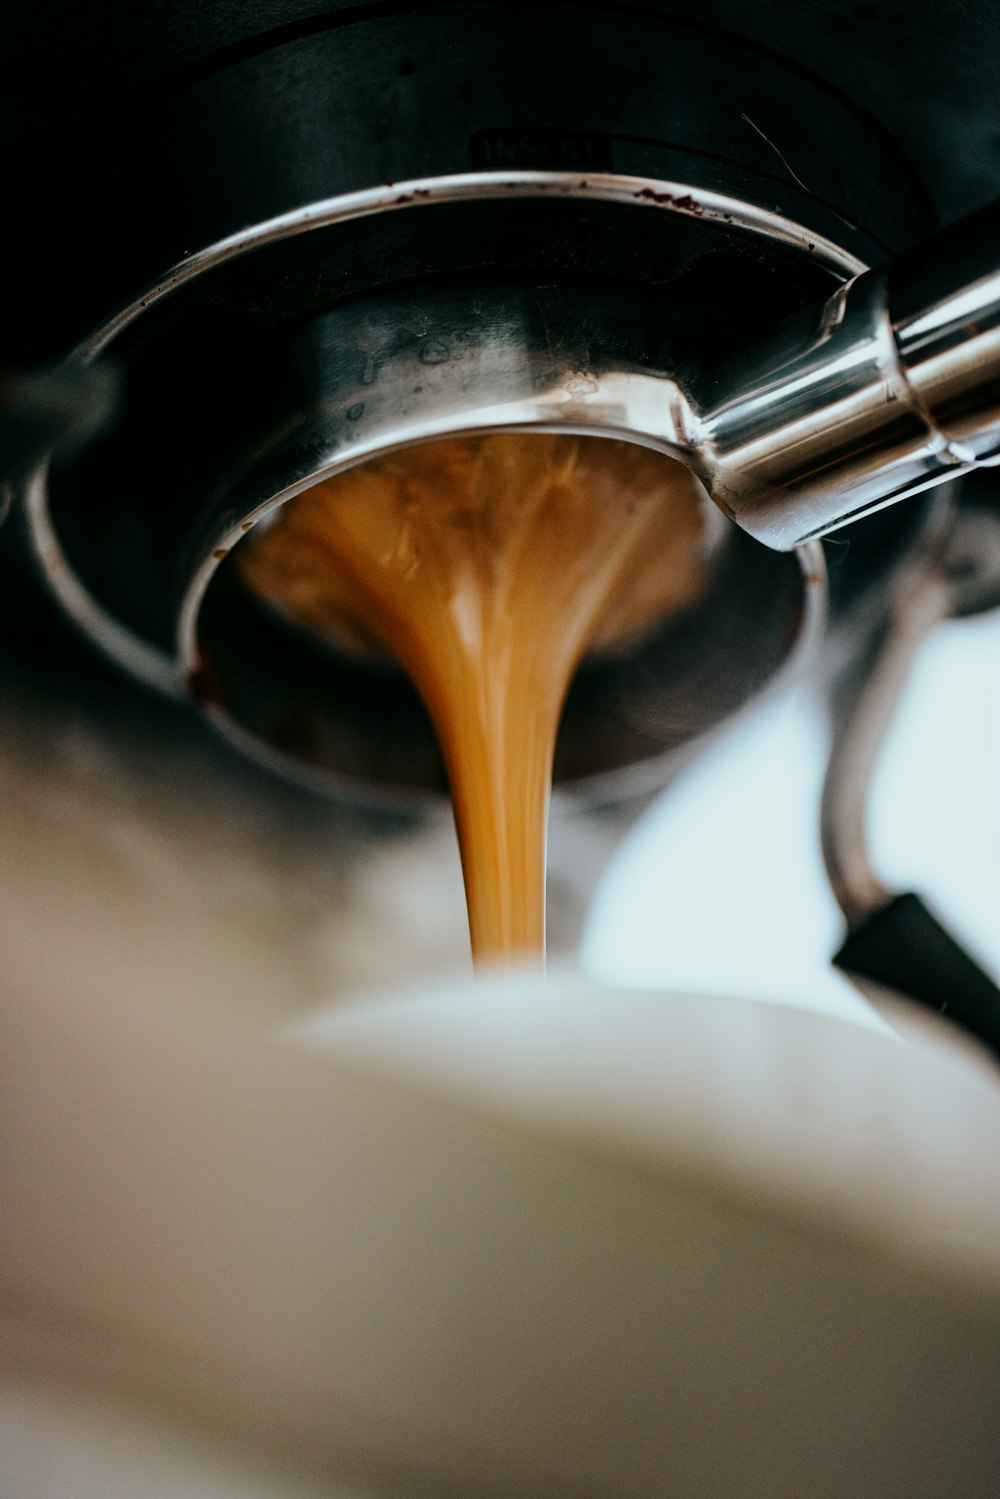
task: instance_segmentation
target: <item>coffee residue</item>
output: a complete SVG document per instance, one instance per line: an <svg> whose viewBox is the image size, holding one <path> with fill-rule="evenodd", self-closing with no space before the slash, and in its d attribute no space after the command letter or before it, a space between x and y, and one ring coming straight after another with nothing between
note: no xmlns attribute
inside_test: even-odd
<svg viewBox="0 0 1000 1499"><path fill-rule="evenodd" d="M389 654L414 681L434 724L449 778L464 876L475 962L541 957L544 952L546 827L556 735L569 683L584 653L622 648L662 618L694 600L705 588L705 511L702 489L683 464L637 445L594 437L511 433L436 442L382 457L320 482L283 506L272 522L237 549L241 575L254 590L302 626L344 648Z"/></svg>

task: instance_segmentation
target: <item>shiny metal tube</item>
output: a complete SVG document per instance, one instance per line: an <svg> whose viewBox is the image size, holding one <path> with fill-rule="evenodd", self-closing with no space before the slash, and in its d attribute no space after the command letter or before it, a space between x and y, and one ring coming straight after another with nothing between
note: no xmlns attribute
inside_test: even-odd
<svg viewBox="0 0 1000 1499"><path fill-rule="evenodd" d="M1000 462L1000 205L991 205L948 229L891 265L857 275L821 306L803 311L767 340L688 381L693 459L717 502L752 536L782 551L973 468Z"/></svg>
<svg viewBox="0 0 1000 1499"><path fill-rule="evenodd" d="M935 237L926 247L904 256L890 271L889 300L899 357L915 399L961 461L985 465L1000 461L1000 203L991 205Z"/></svg>

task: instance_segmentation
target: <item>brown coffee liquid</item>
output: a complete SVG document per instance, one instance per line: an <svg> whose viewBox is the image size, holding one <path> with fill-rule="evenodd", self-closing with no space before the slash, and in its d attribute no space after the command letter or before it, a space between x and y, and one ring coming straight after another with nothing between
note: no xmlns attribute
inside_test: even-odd
<svg viewBox="0 0 1000 1499"><path fill-rule="evenodd" d="M447 440L398 452L325 480L286 504L262 536L240 549L243 578L299 623L343 646L388 652L412 678L433 721L448 772L464 875L473 953L476 964L544 955L546 826L556 735L568 686L584 652L619 645L699 595L704 583L704 513L699 485L681 464L644 448L608 439L531 433Z"/></svg>

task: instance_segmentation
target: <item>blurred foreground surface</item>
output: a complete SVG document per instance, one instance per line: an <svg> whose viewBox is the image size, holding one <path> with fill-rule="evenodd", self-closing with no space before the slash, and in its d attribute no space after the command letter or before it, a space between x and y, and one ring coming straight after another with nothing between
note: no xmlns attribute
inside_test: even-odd
<svg viewBox="0 0 1000 1499"><path fill-rule="evenodd" d="M558 1495L911 1499L995 1495L1000 1474L1000 1090L977 1055L901 1042L824 965L837 925L812 853L817 753L799 705L779 702L716 745L627 841L597 904L584 955L606 986L557 965L546 987L529 975L468 985L456 859L449 829L416 830L277 789L162 705L171 750L148 725L83 694L37 701L16 674L7 680L0 927L3 951L0 1488L13 1499L141 1493L155 1499L333 1499L377 1495ZM875 791L876 844L886 875L923 887L995 967L997 712L994 622L945 630L905 708ZM625 825L597 820L558 832L557 899L570 934L606 851Z"/></svg>
<svg viewBox="0 0 1000 1499"><path fill-rule="evenodd" d="M167 1499L306 1494L709 1496L840 1497L846 1491L885 1499L994 1494L1000 1462L995 1414L1000 1376L1000 1091L980 1061L916 1045L838 1019L765 1003L609 989L558 972L448 985L332 1009L270 1036L230 1015L150 1011L104 991L26 992L6 1008L4 1053L3 1400L5 1491L15 1499L61 1499L71 1469L75 1492L159 1492Z"/></svg>

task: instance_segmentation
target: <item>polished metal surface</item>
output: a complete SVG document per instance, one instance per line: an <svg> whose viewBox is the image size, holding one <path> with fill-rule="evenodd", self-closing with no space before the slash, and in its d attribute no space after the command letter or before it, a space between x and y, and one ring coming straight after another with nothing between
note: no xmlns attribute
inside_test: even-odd
<svg viewBox="0 0 1000 1499"><path fill-rule="evenodd" d="M992 484L974 503L957 504L957 495L941 494L922 542L892 581L881 615L868 630L868 638L836 688L832 739L822 797L820 820L822 853L831 887L850 929L887 903L893 894L882 882L872 864L868 831L869 795L878 760L915 661L931 630L948 618L1000 608L1000 510ZM867 627L858 621L859 638Z"/></svg>
<svg viewBox="0 0 1000 1499"><path fill-rule="evenodd" d="M714 370L694 370L687 379L692 415L689 439L695 464L714 497L748 531L769 546L788 548L973 469L1000 461L1000 209L992 205L889 266L863 273L821 305L799 315L773 336Z"/></svg>
<svg viewBox="0 0 1000 1499"><path fill-rule="evenodd" d="M192 253L146 287L136 300L120 308L78 346L71 359L88 361L107 348L122 331L164 299L209 272L270 245L344 224L377 216L465 202L570 199L580 202L600 202L662 215L665 211L689 220L743 232L806 257L818 267L842 279L857 274L866 265L857 252L762 204L688 183L617 173L494 169L395 182L312 203L241 230Z"/></svg>
<svg viewBox="0 0 1000 1499"><path fill-rule="evenodd" d="M549 424L625 435L666 448L695 467L712 496L736 522L766 545L785 550L997 458L1000 429L1000 242L996 208L980 212L893 267L856 275L823 304L803 311L776 335L722 363L650 371L594 371L587 348L578 348L554 381L536 380L530 346L519 370L505 356L519 336L475 314L466 327L448 328L468 350L493 344L492 360L480 358L478 379L455 381L453 371L403 392L398 380L395 406L373 423L372 410L347 434L355 459L388 443L398 446L453 432ZM114 316L81 347L76 357L89 360L151 308L211 270L288 238L375 215L448 203L566 196L631 206L668 208L681 215L731 226L810 255L843 276L861 270L856 256L767 210L682 184L592 174L493 172L396 184L299 209L198 251ZM561 334L546 328L547 353ZM51 557L56 542L48 535L43 551Z"/></svg>
<svg viewBox="0 0 1000 1499"><path fill-rule="evenodd" d="M527 427L596 433L650 444L697 467L694 416L676 372L779 322L915 237L928 222L927 193L884 127L835 84L760 44L644 8L535 6L527 48L521 9L507 5L353 6L306 18L284 3L226 14L211 0L183 13L115 17L82 107L62 32L46 41L60 109L73 96L74 131L46 128L11 193L23 234L7 286L10 336L34 350L106 351L126 365L130 404L120 430L67 473L36 476L29 497L35 548L49 582L74 618L121 666L170 693L212 697L200 645L203 611L225 585L226 557L247 526L314 479L377 452L455 432ZM572 733L595 747L566 773L585 776L695 738L753 694L809 632L823 594L819 558L770 556L733 528L724 528L732 570L718 575L730 606L645 668L596 732L592 718ZM66 268L65 226L85 218L91 228ZM124 44L131 31L156 45L137 59ZM367 736L390 737L374 709ZM899 547L879 546L876 572Z"/></svg>
<svg viewBox="0 0 1000 1499"><path fill-rule="evenodd" d="M829 884L850 928L887 902L893 893L882 882L872 864L868 834L869 795L875 768L914 662L931 629L950 614L954 595L939 560L924 559L910 568L896 583L896 595L885 619L856 668L856 680L849 704L838 715L825 778L820 813L821 846Z"/></svg>
<svg viewBox="0 0 1000 1499"><path fill-rule="evenodd" d="M165 493L148 521L153 551L166 551L172 590L162 601L159 639L113 605L65 555L42 475L29 494L37 552L67 608L123 665L170 691L192 690L216 716L277 749L256 710L232 714L204 692L202 608L216 572L249 529L308 485L377 454L460 433L525 430L591 433L650 445L692 466L712 499L755 540L776 551L793 550L852 520L993 459L1000 338L992 209L888 267L862 273L856 256L763 209L686 185L594 174L512 172L396 184L297 210L200 250L114 316L76 354L84 364L143 330L147 321L235 270L237 277L260 256L404 213L421 221L452 208L553 203L603 205L623 227L672 220L716 250L741 234L777 256L795 256L837 289L784 322L777 334L732 353L705 353L697 304L679 333L675 304L654 288L606 284L593 278L460 277L382 289L268 332L267 356L276 385L248 426L241 406L227 435L224 414L208 433L196 485ZM677 736L645 733L646 750L608 753L607 762L577 775L657 755ZM156 448L191 419L182 408L149 429ZM698 722L718 721L712 693ZM196 366L200 351L192 344L185 360Z"/></svg>
<svg viewBox="0 0 1000 1499"><path fill-rule="evenodd" d="M85 364L106 353L125 359L131 402L119 430L68 475L37 475L27 494L36 552L61 601L92 637L125 668L171 694L193 696L233 739L287 773L382 801L442 787L439 758L416 706L384 668L360 683L243 597L229 555L274 509L319 480L382 453L456 434L512 430L563 431L633 441L691 463L689 406L675 376L706 337L725 337L734 317L757 318L768 297L787 310L809 287L837 285L859 269L858 257L763 208L684 184L596 174L498 172L397 184L304 208L195 253L108 321L77 353ZM817 640L825 596L823 559L815 547L787 559L768 552L717 515L705 501L711 596L634 651L585 671L569 703L557 777L596 790L606 775L627 770L628 790L663 779L665 762L732 714ZM592 274L459 273L373 289L364 296L251 327L260 287L295 280L301 258L338 255L339 235L399 220L433 227L447 212L546 213L552 209L602 215L620 245L659 234L662 274L679 277L680 292ZM720 317L718 287L697 271L706 256L729 271L731 306ZM205 305L238 310L223 337ZM129 536L128 553L118 558L108 538Z"/></svg>
<svg viewBox="0 0 1000 1499"><path fill-rule="evenodd" d="M877 16L852 17L850 46L831 45L829 16L740 15L592 5L535 7L528 49L519 8L501 4L335 7L308 17L294 4L146 6L101 27L98 54L81 36L73 7L42 2L42 10L15 7L22 29L7 61L22 55L3 106L36 119L36 133L12 168L4 330L13 350L109 352L126 364L130 405L120 432L66 473L36 474L30 501L36 551L62 603L121 665L167 691L202 690L194 620L241 529L313 479L373 453L453 432L527 426L613 435L651 444L690 464L719 503L768 546L783 548L886 500L914 489L933 466L956 456L907 405L874 281L858 280L845 300L836 289L882 255L911 243L933 219L969 207L974 185L911 163L915 124L899 150L899 108L881 117L884 53ZM905 518L892 540L879 517L840 574L880 581L914 538ZM825 309L799 325L795 370L774 370L757 339L803 307ZM587 276L631 289L610 316L595 313L579 290ZM450 287L451 305L425 311L412 277ZM899 387L903 428L885 439L883 395ZM637 286L645 309L618 337L614 324ZM487 306L499 279L522 279L509 304ZM781 578L818 577L816 567L789 559ZM28 39L44 10L44 68ZM863 444L883 444L876 477ZM45 111L37 109L39 75L50 81ZM803 456L837 472L803 472Z"/></svg>
<svg viewBox="0 0 1000 1499"><path fill-rule="evenodd" d="M899 260L890 271L889 308L901 364L916 403L947 442L956 461L988 466L1000 461L1000 206L997 202L957 224Z"/></svg>

